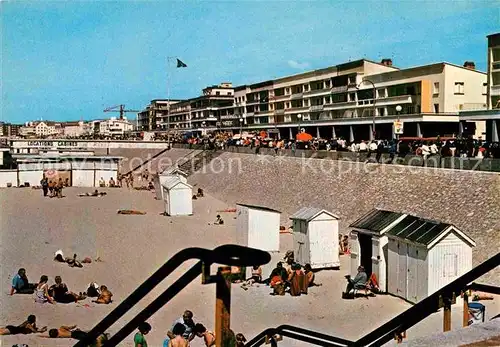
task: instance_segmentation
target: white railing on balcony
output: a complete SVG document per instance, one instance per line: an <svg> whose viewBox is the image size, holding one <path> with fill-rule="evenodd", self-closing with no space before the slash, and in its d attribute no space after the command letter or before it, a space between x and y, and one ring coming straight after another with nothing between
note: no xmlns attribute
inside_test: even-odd
<svg viewBox="0 0 500 347"><path fill-rule="evenodd" d="M324 109L324 105L315 105L311 106L309 110L312 112L316 112L321 111Z"/></svg>
<svg viewBox="0 0 500 347"><path fill-rule="evenodd" d="M343 93L347 92L348 88L347 84L346 86L340 86L331 88L330 91L332 94L337 93Z"/></svg>
<svg viewBox="0 0 500 347"><path fill-rule="evenodd" d="M290 100L299 99L303 98L303 93L297 93L290 95Z"/></svg>

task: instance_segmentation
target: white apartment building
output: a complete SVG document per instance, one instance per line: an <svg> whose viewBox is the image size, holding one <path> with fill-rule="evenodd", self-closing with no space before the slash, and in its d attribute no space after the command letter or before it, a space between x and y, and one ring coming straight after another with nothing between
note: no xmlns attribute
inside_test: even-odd
<svg viewBox="0 0 500 347"><path fill-rule="evenodd" d="M113 137L111 136L121 136L128 132L134 131L134 125L125 117L122 119L117 119L116 117L112 117L107 120L103 120L95 121L91 122L91 129L93 129L93 132L101 135Z"/></svg>
<svg viewBox="0 0 500 347"><path fill-rule="evenodd" d="M300 128L314 136L323 138L342 137L350 141L367 140L373 138L390 138L394 136L393 123L398 119L404 122L404 136L419 137L430 137L457 134L465 130L459 124L459 111L486 108L486 74L475 69L471 61L461 66L444 62L404 69L395 68L389 58L379 63L363 59L322 69L253 84L234 87L228 83L205 88L202 96L184 101L172 106L170 112L170 127L195 132L217 131L264 130L284 138L293 138Z"/></svg>
<svg viewBox="0 0 500 347"><path fill-rule="evenodd" d="M487 141L494 142L500 142L500 33L498 33L487 36L488 43L487 56L488 65L487 80L484 84L483 93L486 95L487 109L483 110L465 110L460 112L460 125L463 130L473 125L484 128L483 136Z"/></svg>
<svg viewBox="0 0 500 347"><path fill-rule="evenodd" d="M169 119L168 118L168 113L171 105L176 104L182 100L164 99L153 99L150 103L144 110L138 113L137 123L138 121L137 130L140 131L158 131L165 130L168 126Z"/></svg>

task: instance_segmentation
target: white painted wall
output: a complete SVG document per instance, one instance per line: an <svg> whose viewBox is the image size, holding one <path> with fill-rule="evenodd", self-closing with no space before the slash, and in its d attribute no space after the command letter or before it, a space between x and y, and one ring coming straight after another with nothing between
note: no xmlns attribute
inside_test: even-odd
<svg viewBox="0 0 500 347"><path fill-rule="evenodd" d="M294 256L296 261L301 264L305 264L310 263L310 252L309 245L310 245L306 221L298 220L293 220L293 226L294 248Z"/></svg>
<svg viewBox="0 0 500 347"><path fill-rule="evenodd" d="M182 184L178 184L169 190L165 189L166 191L166 200L168 200L166 203L166 211L169 216L188 215L193 215L192 200L192 188L186 185Z"/></svg>
<svg viewBox="0 0 500 347"><path fill-rule="evenodd" d="M248 247L259 249L266 251L279 251L279 238L280 214L275 212L256 209L249 209L248 228Z"/></svg>
<svg viewBox="0 0 500 347"><path fill-rule="evenodd" d="M94 172L94 170L72 170L72 186L77 187L95 187Z"/></svg>
<svg viewBox="0 0 500 347"><path fill-rule="evenodd" d="M376 236L372 236L372 271L377 278L379 285L381 291L386 292L387 290L387 251L384 252L384 248L388 246L388 240L387 236L382 236L380 237Z"/></svg>
<svg viewBox="0 0 500 347"><path fill-rule="evenodd" d="M487 83L487 75L479 72L475 70L471 70L451 65L445 65L444 71L445 73L445 79L444 98L445 112L455 112L459 111L459 104L487 104L487 99L486 95L483 95L483 83ZM464 95L455 95L455 82L464 82Z"/></svg>
<svg viewBox="0 0 500 347"><path fill-rule="evenodd" d="M19 171L19 183L20 185L26 183L24 182L29 182L30 186L39 186L41 180L43 176L43 170L36 170L32 171Z"/></svg>
<svg viewBox="0 0 500 347"><path fill-rule="evenodd" d="M338 220L325 213L324 212L308 223L309 244L310 254L310 263L312 268L319 268L336 267L340 266L339 256L338 233L339 233Z"/></svg>
<svg viewBox="0 0 500 347"><path fill-rule="evenodd" d="M13 188L18 186L17 171L18 170L0 170L0 187L7 187L7 183L11 183Z"/></svg>
<svg viewBox="0 0 500 347"><path fill-rule="evenodd" d="M352 231L350 233L349 241L349 245L351 254L350 267L350 275L354 278L356 275L358 271L357 270L360 264L360 245L358 235L359 237L358 232Z"/></svg>
<svg viewBox="0 0 500 347"><path fill-rule="evenodd" d="M248 231L248 226L249 212L247 207L236 205L236 244L243 246L248 246L248 238L249 240Z"/></svg>
<svg viewBox="0 0 500 347"><path fill-rule="evenodd" d="M428 296L454 280L472 269L472 248L454 232L450 231L436 246L429 250L428 267L429 276L428 287Z"/></svg>

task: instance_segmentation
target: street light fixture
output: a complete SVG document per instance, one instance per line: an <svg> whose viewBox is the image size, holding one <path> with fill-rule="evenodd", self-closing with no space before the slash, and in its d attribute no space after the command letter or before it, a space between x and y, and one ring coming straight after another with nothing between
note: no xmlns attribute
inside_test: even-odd
<svg viewBox="0 0 500 347"><path fill-rule="evenodd" d="M399 115L402 110L402 106L401 105L397 105L395 109L396 109L397 116L397 120L399 124L400 119ZM399 133L396 134L396 139L399 140Z"/></svg>
<svg viewBox="0 0 500 347"><path fill-rule="evenodd" d="M372 81L367 79L363 79L356 87L357 90L359 90L361 85L365 82L369 83L372 85L373 89L373 102L372 106L373 110L372 121L372 126L373 137L374 141L376 137L375 120L375 115L376 107L375 109L376 97L376 89L375 85Z"/></svg>
<svg viewBox="0 0 500 347"><path fill-rule="evenodd" d="M240 123L240 132L239 130L240 136L240 140L242 137L242 127L244 119L242 117L239 119Z"/></svg>
<svg viewBox="0 0 500 347"><path fill-rule="evenodd" d="M298 114L297 116L298 122L298 133L299 133L301 132L300 127L301 124L300 123L302 118L302 114Z"/></svg>

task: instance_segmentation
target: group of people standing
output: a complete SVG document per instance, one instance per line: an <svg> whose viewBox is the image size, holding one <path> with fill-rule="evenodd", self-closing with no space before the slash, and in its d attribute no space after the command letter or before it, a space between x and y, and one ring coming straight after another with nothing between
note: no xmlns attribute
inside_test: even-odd
<svg viewBox="0 0 500 347"><path fill-rule="evenodd" d="M47 195L52 198L53 197L55 197L62 198L63 188L69 186L69 181L68 177L64 182L60 176L56 182L56 179L52 180L49 180L44 174L42 179L40 182L43 192L43 196L46 197Z"/></svg>

